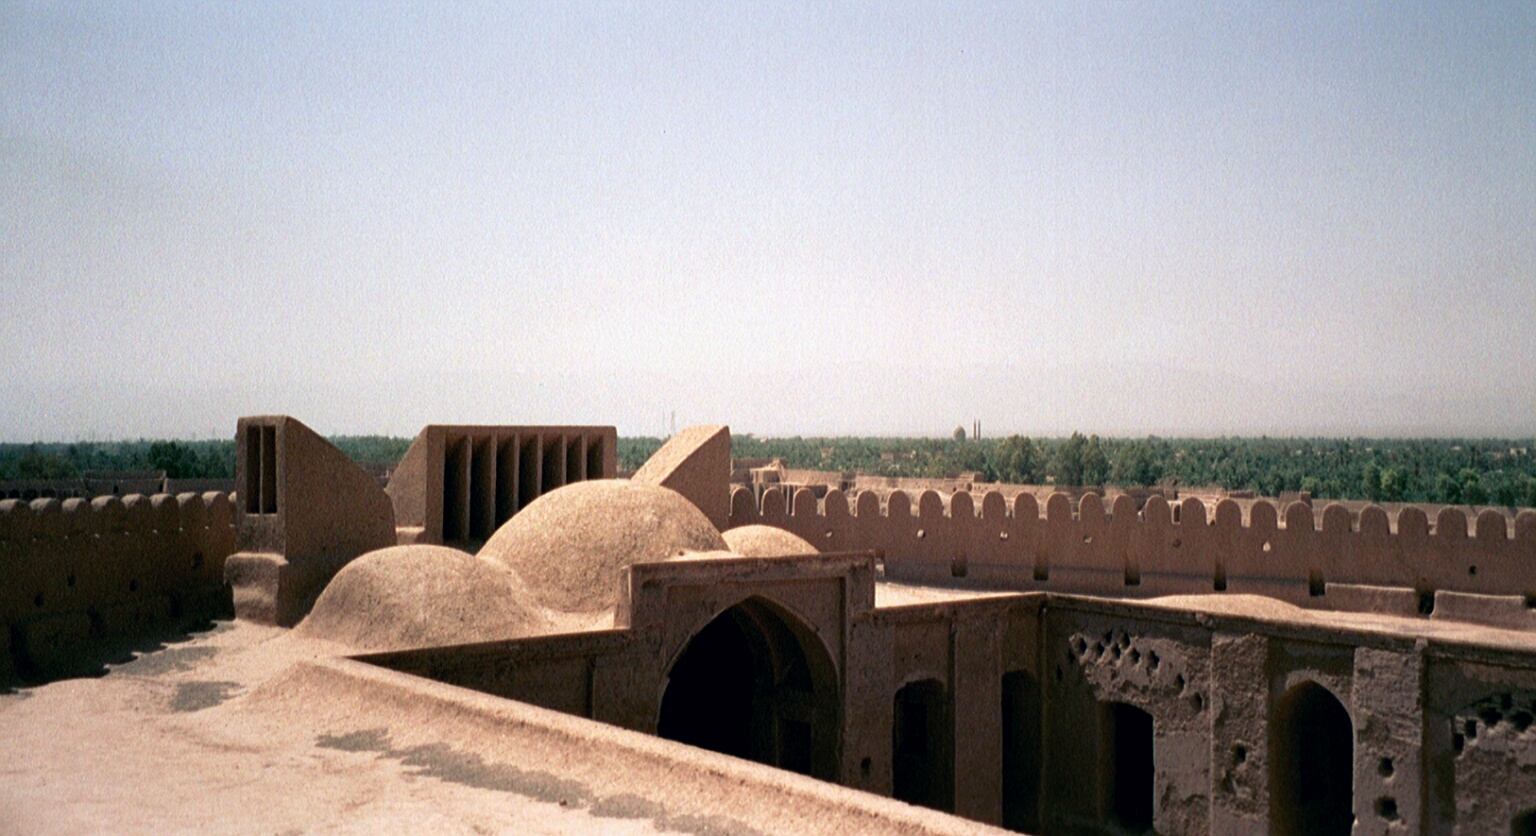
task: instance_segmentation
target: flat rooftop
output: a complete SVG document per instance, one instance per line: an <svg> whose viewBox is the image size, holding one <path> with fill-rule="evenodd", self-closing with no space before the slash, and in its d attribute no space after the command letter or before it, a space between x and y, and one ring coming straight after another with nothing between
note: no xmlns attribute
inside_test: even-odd
<svg viewBox="0 0 1536 836"><path fill-rule="evenodd" d="M1002 833L986 825L611 726L353 661L339 645L248 622L219 622L211 629L139 655L97 678L71 679L0 694L0 833L155 832L285 833L420 830L449 833ZM1142 616L1161 610L1173 618L1248 620L1282 628L1375 634L1448 645L1528 653L1536 649L1536 633L1431 618L1310 610L1256 595L1214 594L1133 600L1061 595L1083 605L1136 608ZM1013 597L1020 593L954 589L880 581L875 586L879 609Z"/></svg>
<svg viewBox="0 0 1536 836"><path fill-rule="evenodd" d="M0 695L0 832L39 833L195 831L229 833L368 832L517 833L1001 833L986 825L607 725L410 676L343 658L340 646L245 622L220 622L212 629L114 666L103 677L60 681Z"/></svg>

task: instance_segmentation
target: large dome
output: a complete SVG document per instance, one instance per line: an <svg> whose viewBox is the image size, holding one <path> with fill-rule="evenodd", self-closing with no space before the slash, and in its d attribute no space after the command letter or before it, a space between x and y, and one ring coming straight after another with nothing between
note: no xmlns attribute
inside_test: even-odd
<svg viewBox="0 0 1536 836"><path fill-rule="evenodd" d="M731 550L743 556L762 557L817 554L819 550L806 540L786 530L768 525L754 524L726 530L723 535Z"/></svg>
<svg viewBox="0 0 1536 836"><path fill-rule="evenodd" d="M502 566L455 549L429 545L405 545L370 552L348 563L328 584L305 619L295 628L298 633L343 643L359 650L376 651L467 643L547 633L552 628L548 614L532 603L519 578Z"/></svg>
<svg viewBox="0 0 1536 836"><path fill-rule="evenodd" d="M538 604L560 611L589 613L612 609L618 601L618 579L621 568L637 563L667 560L682 551L727 551L725 540L698 508L677 492L667 488L621 480L596 480L575 483L541 496L498 529L479 553L481 557L499 562L519 574Z"/></svg>

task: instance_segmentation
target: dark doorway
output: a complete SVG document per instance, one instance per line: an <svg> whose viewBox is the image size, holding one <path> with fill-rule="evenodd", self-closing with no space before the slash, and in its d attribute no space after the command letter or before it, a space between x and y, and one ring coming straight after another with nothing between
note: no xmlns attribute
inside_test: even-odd
<svg viewBox="0 0 1536 836"><path fill-rule="evenodd" d="M1105 795L1103 808L1109 820L1130 833L1143 833L1151 830L1153 824L1155 767L1153 718L1148 712L1127 703L1111 702L1100 705L1101 780Z"/></svg>
<svg viewBox="0 0 1536 836"><path fill-rule="evenodd" d="M723 612L695 635L672 666L659 712L657 733L665 738L829 780L837 779L837 748L840 725L839 703L832 661L809 629L778 607L760 599L749 599Z"/></svg>
<svg viewBox="0 0 1536 836"><path fill-rule="evenodd" d="M1536 836L1536 810L1524 812L1511 820L1510 836Z"/></svg>
<svg viewBox="0 0 1536 836"><path fill-rule="evenodd" d="M1003 826L1013 830L1032 832L1039 829L1038 800L1041 777L1040 768L1040 690L1036 679L1027 671L1013 671L1002 677L1002 708L1003 754L1002 771L1003 799Z"/></svg>
<svg viewBox="0 0 1536 836"><path fill-rule="evenodd" d="M898 691L894 699L893 766L894 797L907 802L945 811L953 810L953 733L949 701L944 685L937 680L927 679L908 684Z"/></svg>
<svg viewBox="0 0 1536 836"><path fill-rule="evenodd" d="M1329 690L1310 680L1294 686L1277 703L1270 731L1271 766L1270 793L1272 832L1284 836L1307 836L1350 833L1353 825L1353 726L1347 710Z"/></svg>

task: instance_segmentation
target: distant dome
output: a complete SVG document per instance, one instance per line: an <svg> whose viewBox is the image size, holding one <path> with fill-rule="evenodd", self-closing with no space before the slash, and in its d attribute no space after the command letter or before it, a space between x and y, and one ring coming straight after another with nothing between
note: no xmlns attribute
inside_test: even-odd
<svg viewBox="0 0 1536 836"><path fill-rule="evenodd" d="M756 524L729 529L722 535L732 551L744 556L758 557L817 554L819 550L806 540L788 531L772 526Z"/></svg>
<svg viewBox="0 0 1536 836"><path fill-rule="evenodd" d="M612 609L617 603L619 570L635 563L667 560L682 551L726 551L726 542L702 512L679 493L663 487L620 480L597 480L574 483L541 496L499 528L480 551L481 557L500 562L520 575L538 604L565 612L595 612Z"/></svg>
<svg viewBox="0 0 1536 836"><path fill-rule="evenodd" d="M456 644L549 633L550 618L535 605L517 577L502 566L455 549L430 545L405 545L370 552L348 563L328 584L305 619L294 630L299 634L340 642L359 650L376 651Z"/></svg>

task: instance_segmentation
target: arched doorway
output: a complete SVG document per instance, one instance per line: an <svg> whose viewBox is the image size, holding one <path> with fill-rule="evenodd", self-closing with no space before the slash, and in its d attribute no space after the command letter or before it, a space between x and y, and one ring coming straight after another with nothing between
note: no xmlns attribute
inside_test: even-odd
<svg viewBox="0 0 1536 836"><path fill-rule="evenodd" d="M934 679L925 679L907 684L896 693L894 700L893 752L893 796L899 800L944 811L952 811L954 794L953 767L953 722L948 695L944 684Z"/></svg>
<svg viewBox="0 0 1536 836"><path fill-rule="evenodd" d="M694 635L670 669L656 728L661 737L829 780L837 780L840 709L834 665L818 638L803 624L780 607L755 597L727 609Z"/></svg>
<svg viewBox="0 0 1536 836"><path fill-rule="evenodd" d="M1309 680L1293 687L1279 699L1270 726L1271 781L1270 794L1272 832L1281 836L1307 836L1350 833L1353 825L1354 735L1352 722L1346 709L1329 690Z"/></svg>

